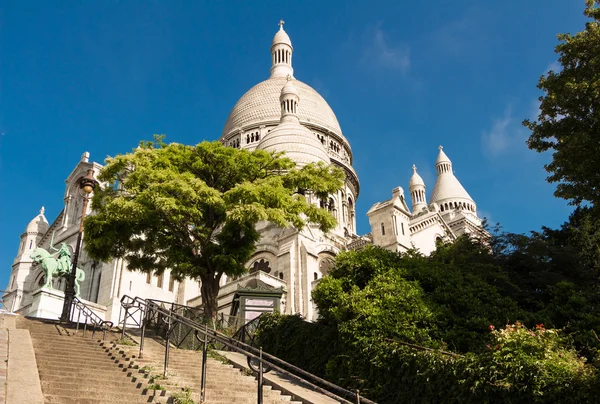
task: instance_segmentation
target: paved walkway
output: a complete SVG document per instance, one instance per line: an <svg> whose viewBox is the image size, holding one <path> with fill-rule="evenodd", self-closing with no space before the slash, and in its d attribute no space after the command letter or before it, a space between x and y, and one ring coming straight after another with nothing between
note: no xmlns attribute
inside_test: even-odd
<svg viewBox="0 0 600 404"><path fill-rule="evenodd" d="M2 388L0 404L40 404L44 403L34 350L29 330L16 329L14 315L2 314L0 318L0 382Z"/></svg>
<svg viewBox="0 0 600 404"><path fill-rule="evenodd" d="M8 331L4 327L4 323L3 318L0 320L2 323L0 327L0 387L1 385L0 394L0 404L5 404L6 402L7 379L8 367Z"/></svg>

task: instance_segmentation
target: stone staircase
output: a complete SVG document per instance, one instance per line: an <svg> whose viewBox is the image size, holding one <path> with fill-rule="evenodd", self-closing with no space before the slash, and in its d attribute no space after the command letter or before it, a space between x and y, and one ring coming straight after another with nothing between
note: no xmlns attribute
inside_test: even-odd
<svg viewBox="0 0 600 404"><path fill-rule="evenodd" d="M129 369L115 357L110 355L99 345L98 341L92 340L90 330L85 338L81 338L82 330L76 336L73 329L67 329L54 322L46 322L18 317L15 327L29 330L32 340L40 379L45 402L55 404L89 404L138 403L167 402L164 393L150 389L146 378L136 378ZM101 338L101 333L95 336Z"/></svg>
<svg viewBox="0 0 600 404"><path fill-rule="evenodd" d="M171 348L169 354L168 377L164 379L164 355L165 347L160 340L146 338L144 342L143 359L137 358L139 346L120 345L114 342L104 344L109 352L116 356L120 355L130 359L129 366L140 369L153 382L166 390L169 396L186 396L194 402L200 402L202 352ZM218 360L208 357L207 364L206 403L223 404L237 403L244 404L255 404L257 400L257 382L255 376L245 375L231 365L225 364ZM265 404L303 404L299 401L292 401L291 397L271 388L270 386L263 385L263 399Z"/></svg>
<svg viewBox="0 0 600 404"><path fill-rule="evenodd" d="M96 333L95 338L91 339L91 331L83 338L81 329L76 333L74 329L64 327L56 322L21 318L16 319L17 328L28 329L32 338L45 404L102 404L125 403L191 404L200 402L200 386L202 354L198 352L171 348L170 355L168 377L163 378L164 345L158 340L145 338L144 359L137 358L139 347L126 344L127 340L121 340L119 333L109 332L104 342L101 333ZM257 402L257 383L254 376L245 375L238 370L210 357L207 362L206 404L223 404L228 403L253 404ZM264 404L302 404L265 385L264 390Z"/></svg>

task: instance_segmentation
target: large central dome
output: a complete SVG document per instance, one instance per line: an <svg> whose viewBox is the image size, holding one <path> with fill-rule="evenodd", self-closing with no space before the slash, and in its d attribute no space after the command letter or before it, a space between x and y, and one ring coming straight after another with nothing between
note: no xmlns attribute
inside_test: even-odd
<svg viewBox="0 0 600 404"><path fill-rule="evenodd" d="M292 64L293 54L293 46L290 38L283 28L283 21L280 21L280 30L275 34L270 48L271 58L270 77L254 86L243 95L234 106L226 121L220 141L225 145L251 151L262 148L274 151L283 151L301 165L311 162L320 161L335 164L346 172L348 188L354 202L359 193L358 177L352 166L353 158L350 144L343 134L334 112L322 96L313 88L295 78ZM294 94L299 100L293 111L295 121L292 126L282 121L286 106L282 105L280 97L287 83L295 88Z"/></svg>
<svg viewBox="0 0 600 404"><path fill-rule="evenodd" d="M279 98L282 87L286 84L286 77L276 76L257 84L244 94L235 105L228 118L223 131L223 136L227 136L236 129L242 129L255 123L267 124L271 122L275 124L280 123L281 109ZM321 126L339 135L343 133L333 111L325 100L318 92L308 85L298 80L293 80L302 101L298 106L298 116L301 123Z"/></svg>

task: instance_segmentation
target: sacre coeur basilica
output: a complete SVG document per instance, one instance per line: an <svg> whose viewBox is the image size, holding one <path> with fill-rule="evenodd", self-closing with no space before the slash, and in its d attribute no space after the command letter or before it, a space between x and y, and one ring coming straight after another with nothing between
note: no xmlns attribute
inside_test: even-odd
<svg viewBox="0 0 600 404"><path fill-rule="evenodd" d="M226 121L220 140L225 145L237 148L282 152L300 167L309 163L322 162L336 165L346 173L345 185L326 201L310 200L330 211L337 221L337 227L325 234L316 226L307 225L304 229L282 228L269 223L260 223L261 240L257 243L255 253L247 265L250 272L236 279L222 278L218 302L220 313L249 320L262 312L277 310L286 314L298 313L313 321L318 315L311 299L311 291L332 266L334 257L341 251L362 248L370 243L397 252L415 249L426 255L433 251L438 241L451 241L464 234L478 237L486 234L477 215L477 205L453 173L452 163L440 145L436 163L437 178L428 199L424 182L413 165L407 195L401 186L391 190L391 198L373 205L367 213L371 229L369 235L356 234L356 207L360 194L360 181L353 167L353 152L333 111L323 97L311 87L298 79L293 68L293 47L281 21L270 48L271 64L269 77L246 92L234 106ZM64 208L51 223L45 217L43 208L27 225L21 236L8 285L2 299L5 309L34 317L59 318L66 279L57 277L48 285L41 267L31 256L36 247L57 254L60 245L74 251L81 219L82 199L78 193L78 180L92 168L97 175L103 165L92 160L86 151L65 181ZM171 278L168 270L159 276L128 270L126 261L118 259L105 263L90 260L82 248L78 266L84 271L79 287L81 299L103 318L117 323L120 315L120 298L125 295L156 299L191 306L199 306L202 302L198 281L190 279L178 282Z"/></svg>

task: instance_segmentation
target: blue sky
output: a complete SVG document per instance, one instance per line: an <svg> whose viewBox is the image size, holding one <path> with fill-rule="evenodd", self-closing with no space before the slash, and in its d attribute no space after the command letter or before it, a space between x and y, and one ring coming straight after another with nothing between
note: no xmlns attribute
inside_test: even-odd
<svg viewBox="0 0 600 404"><path fill-rule="evenodd" d="M441 143L453 163L456 175L477 203L479 213L501 223L508 231L525 232L545 226L557 227L567 218L571 207L553 197L554 186L546 183L543 165L550 157L529 151L525 145L528 133L519 122L537 114L537 78L556 63L556 33L582 31L584 0L431 1L427 2L370 1L219 2L181 1L7 1L0 2L0 246L0 276L7 280L19 243L19 236L43 204L51 222L63 208L64 182L84 151L90 151L92 160L102 162L106 156L127 152L155 133L167 133L167 140L191 144L218 138L231 108L247 89L268 77L270 64L269 46L282 18L293 42L295 76L320 92L332 107L354 152L354 165L362 184L357 206L359 234L370 231L365 213L373 203L390 198L392 189L400 184L407 193L412 163L417 165L430 193L434 185L437 147Z"/></svg>

